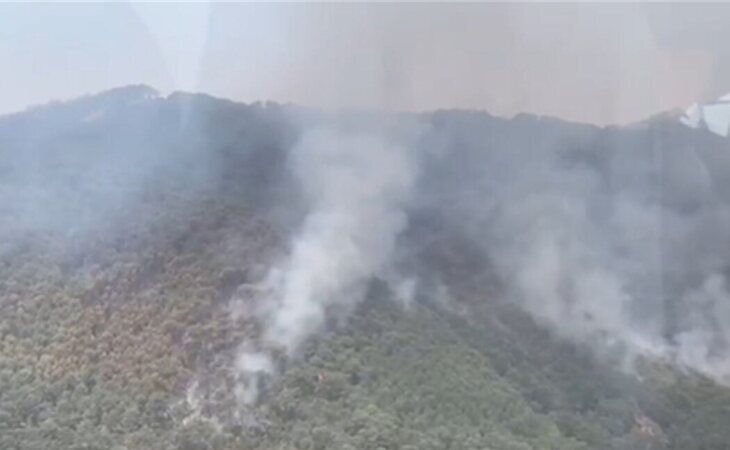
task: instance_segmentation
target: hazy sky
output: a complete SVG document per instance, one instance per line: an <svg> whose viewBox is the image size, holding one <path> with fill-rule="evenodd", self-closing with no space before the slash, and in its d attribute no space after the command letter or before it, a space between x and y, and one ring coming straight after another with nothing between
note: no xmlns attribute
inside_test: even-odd
<svg viewBox="0 0 730 450"><path fill-rule="evenodd" d="M629 4L374 4L86 4L0 5L0 114L56 99L65 99L126 84L146 83L165 93L177 90L201 91L246 102L269 99L329 107L351 106L419 110L443 108L476 108L507 116L523 111L552 115L574 120L601 123L625 122L730 92L730 4L641 5Z"/></svg>

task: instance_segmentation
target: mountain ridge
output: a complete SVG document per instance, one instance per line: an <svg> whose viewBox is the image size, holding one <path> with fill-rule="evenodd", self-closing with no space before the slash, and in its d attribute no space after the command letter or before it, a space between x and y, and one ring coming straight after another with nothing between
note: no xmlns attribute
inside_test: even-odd
<svg viewBox="0 0 730 450"><path fill-rule="evenodd" d="M65 100L57 100L42 104L28 106L22 110L0 115L0 119L21 115L32 112L41 112L58 107L67 107L72 104L108 101L125 102L155 99L166 100L172 100L186 98L199 100L204 99L230 103L242 106L270 105L275 106L283 106L301 109L318 109L286 102L282 103L269 100L259 100L251 102L245 102L212 95L204 92L173 91L166 95L161 95L159 91L147 84L132 84L111 88ZM573 125L581 125L602 128L614 128L629 127L656 121L679 120L683 111L679 108L657 113L647 118L623 125L599 125L586 122L575 121L536 113L524 112L517 113L510 117L498 117L507 120L528 120L533 119ZM394 114L411 115L436 115L441 113L484 114L491 117L495 117L487 110L478 109L444 108L439 108L430 111L414 112L389 112ZM357 112L358 108L333 108L331 112ZM376 109L368 109L369 113L386 113L387 111Z"/></svg>
<svg viewBox="0 0 730 450"><path fill-rule="evenodd" d="M10 449L361 449L627 450L632 449L723 450L730 441L726 424L730 392L717 382L723 370L724 208L730 191L728 142L664 120L641 127L597 127L525 115L510 120L470 111L393 115L325 112L286 106L247 105L189 93L131 104L123 90L111 95L111 110L93 120L83 120L100 105L81 108L62 103L52 115L0 121L0 396L0 447ZM378 182L381 174L394 174L395 184L380 182L388 202L378 203L380 192L365 191L359 202L374 208L350 211L362 221L385 208L398 226L389 261L337 295L323 309L324 323L292 353L266 339L267 305L275 306L272 267L285 270L298 238L319 219L349 214L310 214L319 205L349 206L348 190ZM238 356L250 347L268 354L279 371L260 374L257 404L240 404L236 393L249 386ZM387 197L394 188L399 194L402 160L363 160L361 151L413 152L419 171L401 205ZM318 184L326 170L362 163L363 171L326 173L344 185ZM666 256L654 266L654 240ZM662 344L637 355L637 344ZM131 97L152 100L143 87ZM620 301L637 321L624 320ZM363 235L379 232L380 218ZM353 248L353 238L334 248Z"/></svg>

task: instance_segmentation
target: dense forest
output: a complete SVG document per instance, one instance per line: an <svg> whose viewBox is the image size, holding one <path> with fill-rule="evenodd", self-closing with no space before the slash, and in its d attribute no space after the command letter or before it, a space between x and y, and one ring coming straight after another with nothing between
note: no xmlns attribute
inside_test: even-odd
<svg viewBox="0 0 730 450"><path fill-rule="evenodd" d="M686 162L671 155L690 147L710 169L714 209L730 192L728 141L699 130L689 130L665 118L624 128L601 128L530 116L501 119L477 112L451 111L393 117L361 112L341 115L283 105L243 105L201 95L177 94L164 98L145 87L129 87L0 118L0 448L10 450L139 449L224 450L242 449L625 450L730 450L730 394L717 367L726 354L722 316L717 314L711 357L690 365L678 343L676 354L633 351L634 340L604 346L601 336L620 336L596 306L567 311L563 327L530 300L514 300L504 272L520 266L503 263L505 253L482 251L509 242L502 233L532 233L489 216L482 221L464 219L473 197L488 202L474 180L506 184L515 175L510 158L521 150L540 167L540 152L557 152L566 166L604 167L601 189L614 194L640 182L639 173L658 150L664 185L640 191L678 214L693 214L709 200L693 194L696 184L671 172ZM343 313L330 303L324 323L293 352L270 345L277 371L258 378L260 390L254 402L240 402L236 394L242 383L236 360L245 342L266 346L261 318L252 313L269 268L290 251L291 239L305 220L307 204L287 163L287 155L305 129L332 122L342 129L375 128L417 147L424 155L415 197L405 208L409 223L399 235L392 261L363 281L362 298ZM695 273L675 266L664 276L670 293L660 334L678 342L696 327L693 289L680 296L679 278L696 288ZM406 274L419 281L413 295L404 300L394 274ZM707 233L686 247L713 248L705 239L716 238L714 254L724 252L724 235ZM647 323L653 300L633 306ZM526 174L543 188L554 180L541 179L541 168ZM689 251L682 254L697 271L707 267ZM501 163L506 172L482 172L480 166ZM629 155L631 165L612 158L612 154ZM700 230L714 230L710 216Z"/></svg>

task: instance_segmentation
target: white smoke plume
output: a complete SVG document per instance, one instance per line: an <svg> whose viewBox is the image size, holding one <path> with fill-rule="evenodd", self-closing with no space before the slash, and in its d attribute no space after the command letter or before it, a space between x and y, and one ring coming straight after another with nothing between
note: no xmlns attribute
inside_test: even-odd
<svg viewBox="0 0 730 450"><path fill-rule="evenodd" d="M439 171L448 175L438 183L438 191L425 186L424 197L439 199L430 208L443 211L454 226L465 229L471 241L487 256L504 289L501 296L519 305L564 338L593 347L630 368L637 355L658 358L711 376L721 382L730 382L730 293L728 289L730 230L730 206L727 200L729 157L727 142L668 127L626 129L571 128L562 123L524 119L499 123L487 130L485 118L473 126L462 126L455 135L468 136L472 144L460 150L449 140L444 146L470 164L458 165L444 161ZM447 152L450 162L458 156Z"/></svg>
<svg viewBox="0 0 730 450"><path fill-rule="evenodd" d="M305 133L288 157L288 167L299 183L308 211L301 227L294 235L288 257L270 271L267 281L270 293L262 304L259 314L264 323L263 342L283 349L286 354L294 354L305 340L324 326L329 310L347 311L363 298L366 283L389 263L398 235L406 228L407 218L404 209L416 180L417 173L413 149L379 133L346 132L331 128L321 128ZM257 396L257 373L271 373L274 367L269 354L243 348L238 359L238 368L247 380L246 385L238 394L243 403L251 403Z"/></svg>

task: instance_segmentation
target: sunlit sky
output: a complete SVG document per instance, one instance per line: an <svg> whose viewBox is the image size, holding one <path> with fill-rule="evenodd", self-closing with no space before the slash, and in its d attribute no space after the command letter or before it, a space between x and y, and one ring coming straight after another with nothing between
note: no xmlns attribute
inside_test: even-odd
<svg viewBox="0 0 730 450"><path fill-rule="evenodd" d="M0 114L17 111L31 105L70 98L128 84L146 83L164 94L177 90L198 91L245 102L271 100L327 107L356 107L420 110L447 108L475 108L506 116L525 111L593 123L627 122L730 92L730 4L639 5L631 4L374 4L146 4L120 3L112 4L0 4Z"/></svg>

